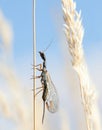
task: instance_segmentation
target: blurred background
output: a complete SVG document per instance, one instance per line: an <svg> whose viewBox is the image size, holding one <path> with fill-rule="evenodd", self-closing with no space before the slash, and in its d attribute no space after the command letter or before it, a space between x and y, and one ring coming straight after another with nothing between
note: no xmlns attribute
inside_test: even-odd
<svg viewBox="0 0 102 130"><path fill-rule="evenodd" d="M33 125L32 121L33 117L33 110L32 112L33 105L32 78L32 71L33 48L32 41L33 37L32 30L32 0L27 1L23 0L22 1L4 0L0 0L0 130L32 130ZM84 121L83 110L80 97L80 93L77 76L73 69L71 65L71 58L68 51L68 47L66 43L63 28L63 16L61 2L60 0L42 1L38 0L36 3L36 24L37 46L37 52L36 56L37 60L37 64L42 63L42 61L39 55L38 51L43 51L47 47L49 43L53 40L52 44L46 52L45 52L47 60L47 68L55 85L58 92L59 98L59 111L55 114L51 114L46 110L44 123L43 126L41 120L42 118L42 112L43 106L41 96L41 94L38 95L36 99L37 103L37 130L49 130L53 129L60 130L84 130ZM78 11L82 10L82 21L84 29L84 34L83 45L85 56L91 80L96 87L100 116L101 118L102 106L101 96L102 94L102 84L101 80L102 74L102 31L101 27L102 19L102 10L101 6L102 2L101 0L94 1L90 0L82 1L76 0L77 8ZM37 80L37 88L41 85L39 80ZM39 75L39 73L36 74Z"/></svg>

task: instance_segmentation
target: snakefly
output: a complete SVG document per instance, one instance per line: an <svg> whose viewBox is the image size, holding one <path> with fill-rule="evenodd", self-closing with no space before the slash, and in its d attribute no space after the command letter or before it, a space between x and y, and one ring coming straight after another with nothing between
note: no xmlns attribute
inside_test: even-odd
<svg viewBox="0 0 102 130"><path fill-rule="evenodd" d="M39 78L41 79L41 83L42 87L40 87L41 90L37 92L35 96L39 93L42 92L43 107L42 124L44 120L45 110L45 104L49 112L54 113L58 110L58 97L56 89L47 70L46 65L46 58L44 52L39 51L41 52L39 52L41 59L42 57L43 63L44 64L40 64L35 66L38 71L42 71L41 72L40 76L36 76L35 78Z"/></svg>

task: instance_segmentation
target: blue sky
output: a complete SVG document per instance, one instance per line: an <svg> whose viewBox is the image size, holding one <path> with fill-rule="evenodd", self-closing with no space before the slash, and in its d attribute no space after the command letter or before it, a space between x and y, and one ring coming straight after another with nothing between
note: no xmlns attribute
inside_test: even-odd
<svg viewBox="0 0 102 130"><path fill-rule="evenodd" d="M32 57L32 0L27 1L23 0L22 1L18 0L17 1L9 0L1 0L0 3L0 7L2 10L5 16L10 22L12 25L14 33L14 38L13 42L14 46L14 57L16 57L16 60L25 57ZM60 0L54 0L48 1L37 1L36 14L36 19L37 39L37 50L43 50L52 39L55 39L55 42L58 43L59 41L57 25L55 25L54 20L57 20L57 15L58 17L61 12L61 4ZM82 9L82 15L83 23L85 31L84 40L84 45L85 51L89 52L86 54L89 54L92 48L96 48L97 47L102 48L101 42L102 40L102 31L101 26L102 20L101 11L102 13L101 2L102 4L101 0L94 1L90 0L91 1L85 0L87 1L82 1L76 0L78 10ZM53 52L56 45L52 45L51 50L52 48ZM62 21L61 17L63 16L59 16ZM99 44L98 46L96 45Z"/></svg>
<svg viewBox="0 0 102 130"><path fill-rule="evenodd" d="M30 82L29 80L32 72L31 66L32 62L32 0L15 0L17 1L11 0L0 0L0 8L4 14L6 18L11 24L12 25L14 38L13 39L13 61L18 73L19 74L26 80ZM36 5L36 22L37 40L37 52L42 49L43 51L53 38L54 42L46 53L47 57L47 63L49 70L50 71L53 67L54 71L57 65L58 66L64 63L60 61L61 55L60 44L59 46L60 40L60 34L63 34L62 29L63 25L61 7L61 1L59 0L50 0L52 1L46 0L37 0ZM101 58L102 54L101 49L102 51L102 28L101 30L102 24L102 9L101 4L102 6L102 1L100 0L95 1L91 0L83 0L85 1L76 0L77 7L77 11L81 9L82 13L83 24L85 31L83 42L83 45L87 62L87 63L92 74L93 74L93 69L91 69L94 64L96 64L96 60L98 65L96 65L98 70L98 66L100 67ZM39 58L38 52L37 55L37 63L41 62L40 56ZM51 72L52 74L53 76L53 72Z"/></svg>
<svg viewBox="0 0 102 130"><path fill-rule="evenodd" d="M32 69L31 70L32 58L32 0L0 0L0 8L2 11L7 20L11 23L13 30L13 59L14 64L17 69L17 73L21 75L22 79L23 77L26 82L31 82L30 78ZM36 20L37 42L37 51L45 49L52 39L54 39L54 43L51 46L46 53L47 57L47 64L50 72L53 78L57 85L60 84L56 82L57 76L58 75L60 75L60 68L63 69L61 65L63 64L60 59L62 59L62 57L59 43L61 38L60 36L62 33L62 29L63 25L61 7L61 1L59 0L35 0L37 1L36 12ZM101 60L102 54L101 49L102 51L102 13L101 15L102 9L102 0L92 1L94 0L86 0L80 1L82 0L76 0L77 8L79 11L81 8L82 14L83 24L85 31L83 42L84 49L87 62L89 68L92 76L93 75L95 76L91 77L95 80L96 84L102 86L98 83L101 82L101 73L100 71L102 63ZM37 63L41 62L39 55L37 54ZM100 75L98 79L96 79L98 74ZM93 70L95 66L97 69ZM56 67L57 69L57 74L56 71ZM53 70L53 72L50 71Z"/></svg>

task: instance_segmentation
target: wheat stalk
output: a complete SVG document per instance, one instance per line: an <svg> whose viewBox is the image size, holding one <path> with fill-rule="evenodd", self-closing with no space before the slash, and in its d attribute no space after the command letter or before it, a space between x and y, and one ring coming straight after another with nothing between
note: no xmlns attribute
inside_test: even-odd
<svg viewBox="0 0 102 130"><path fill-rule="evenodd" d="M75 2L72 1L74 0L62 0L62 6L64 17L65 24L64 25L64 29L66 37L67 42L69 47L69 51L71 55L72 59L72 65L75 70L77 73L79 80L80 86L80 90L81 98L84 110L86 123L87 130L95 130L95 121L93 121L98 119L94 119L95 111L94 106L95 108L96 102L96 93L93 85L90 81L90 80L87 68L86 61L85 63L83 48L82 43L83 39L84 31L82 24L81 15L81 11L78 13L76 10L76 6Z"/></svg>

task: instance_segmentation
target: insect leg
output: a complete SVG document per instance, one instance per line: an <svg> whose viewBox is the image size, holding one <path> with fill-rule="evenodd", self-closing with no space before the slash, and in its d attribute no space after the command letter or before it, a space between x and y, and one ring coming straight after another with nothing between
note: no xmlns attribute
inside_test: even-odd
<svg viewBox="0 0 102 130"><path fill-rule="evenodd" d="M36 76L29 79L33 80L31 79L37 79L42 77L40 76Z"/></svg>
<svg viewBox="0 0 102 130"><path fill-rule="evenodd" d="M42 65L43 64L39 64L34 66L36 70L37 69L38 71L42 71L43 70ZM38 67L39 66L41 67ZM33 69L34 69L34 68L33 67Z"/></svg>
<svg viewBox="0 0 102 130"><path fill-rule="evenodd" d="M42 71L42 69L40 68L35 68L39 71Z"/></svg>
<svg viewBox="0 0 102 130"><path fill-rule="evenodd" d="M36 76L31 79L37 79L42 77L40 76Z"/></svg>
<svg viewBox="0 0 102 130"><path fill-rule="evenodd" d="M42 87L38 87L40 88L32 89L32 91L39 89L43 88L42 89L44 88Z"/></svg>
<svg viewBox="0 0 102 130"><path fill-rule="evenodd" d="M40 89L44 87L38 87L40 88L36 88L36 89Z"/></svg>
<svg viewBox="0 0 102 130"><path fill-rule="evenodd" d="M39 66L40 66L40 69L42 69L42 64L37 64L39 65L33 65L34 68L35 66L35 68Z"/></svg>
<svg viewBox="0 0 102 130"><path fill-rule="evenodd" d="M37 92L34 96L34 97L38 95L42 90L43 92L43 89L41 89L41 90Z"/></svg>

